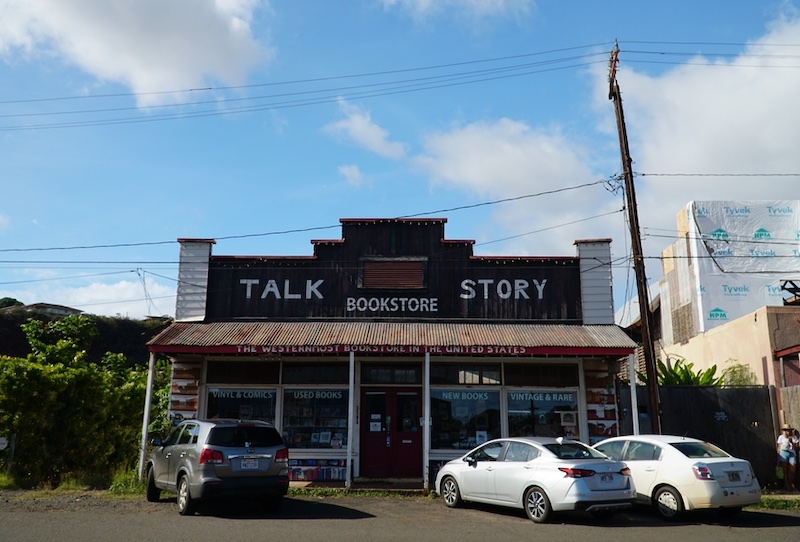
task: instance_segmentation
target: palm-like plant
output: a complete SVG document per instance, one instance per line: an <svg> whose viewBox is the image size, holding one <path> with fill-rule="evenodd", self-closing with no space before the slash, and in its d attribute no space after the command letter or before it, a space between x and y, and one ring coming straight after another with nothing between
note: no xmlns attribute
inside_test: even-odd
<svg viewBox="0 0 800 542"><path fill-rule="evenodd" d="M717 366L714 365L703 371L693 371L693 363L688 363L682 358L677 358L673 364L668 356L666 362L659 359L657 363L658 369L658 374L657 376L659 385L683 385L706 386L719 386L725 383L725 374L716 376ZM637 371L638 378L647 385L647 376Z"/></svg>

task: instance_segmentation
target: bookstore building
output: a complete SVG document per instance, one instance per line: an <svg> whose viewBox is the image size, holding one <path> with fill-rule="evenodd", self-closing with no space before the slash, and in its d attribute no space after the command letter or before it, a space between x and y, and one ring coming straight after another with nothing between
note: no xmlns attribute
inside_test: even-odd
<svg viewBox="0 0 800 542"><path fill-rule="evenodd" d="M474 256L474 241L445 239L445 219L341 219L341 239L312 240L312 256L212 256L213 239L181 239L175 322L149 342L150 355L168 357L172 368L170 413L174 420L217 417L265 420L280 429L290 449L290 477L294 480L338 480L346 486L359 479L418 479L423 487L430 487L439 465L492 438L504 436L561 436L592 442L618 433L615 382L618 363L634 354L637 344L614 322L609 238L575 241L575 257Z"/></svg>

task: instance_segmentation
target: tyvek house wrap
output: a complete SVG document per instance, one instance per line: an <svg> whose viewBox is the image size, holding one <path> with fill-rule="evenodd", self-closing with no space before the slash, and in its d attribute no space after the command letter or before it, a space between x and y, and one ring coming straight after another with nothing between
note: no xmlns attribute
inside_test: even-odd
<svg viewBox="0 0 800 542"><path fill-rule="evenodd" d="M713 328L763 307L783 305L781 280L800 280L800 200L777 200L773 201L690 201L685 209L688 226L690 255L694 268L698 317L702 332Z"/></svg>

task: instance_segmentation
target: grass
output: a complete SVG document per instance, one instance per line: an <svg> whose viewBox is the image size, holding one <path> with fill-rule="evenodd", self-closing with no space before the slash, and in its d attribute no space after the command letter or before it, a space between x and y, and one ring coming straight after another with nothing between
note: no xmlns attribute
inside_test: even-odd
<svg viewBox="0 0 800 542"><path fill-rule="evenodd" d="M0 490L5 490L16 489L16 485L13 479L6 474L2 473L0 476Z"/></svg>
<svg viewBox="0 0 800 542"><path fill-rule="evenodd" d="M117 495L144 495L145 491L145 482L138 479L138 473L133 471L125 471L119 473L114 476L108 489L109 493Z"/></svg>
<svg viewBox="0 0 800 542"><path fill-rule="evenodd" d="M420 491L398 491L383 489L355 489L347 490L343 488L311 488L307 487L299 488L295 488L289 487L288 497L328 498L351 497L355 496L366 497L391 498L407 498L412 497L416 498L423 497L430 498L434 493L425 494Z"/></svg>
<svg viewBox="0 0 800 542"><path fill-rule="evenodd" d="M749 508L757 509L780 510L800 510L800 498L787 498L777 495L773 496L763 496L759 505L751 507Z"/></svg>

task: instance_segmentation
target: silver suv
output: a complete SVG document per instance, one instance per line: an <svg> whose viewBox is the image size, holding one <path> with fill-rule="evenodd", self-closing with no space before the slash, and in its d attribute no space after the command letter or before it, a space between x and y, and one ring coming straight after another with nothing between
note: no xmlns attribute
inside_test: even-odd
<svg viewBox="0 0 800 542"><path fill-rule="evenodd" d="M153 450L147 465L147 501L159 502L162 489L177 494L178 512L182 515L193 515L199 502L214 499L262 498L268 510L278 510L288 490L288 450L281 436L275 428L266 422L223 419L208 420L186 420L173 429L165 441L157 438L152 441Z"/></svg>

